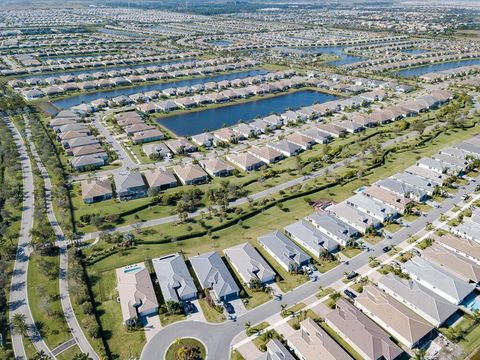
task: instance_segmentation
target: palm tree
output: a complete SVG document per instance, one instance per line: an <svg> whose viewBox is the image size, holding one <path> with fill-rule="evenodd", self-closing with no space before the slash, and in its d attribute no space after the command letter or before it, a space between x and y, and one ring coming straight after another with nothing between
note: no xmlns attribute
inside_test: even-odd
<svg viewBox="0 0 480 360"><path fill-rule="evenodd" d="M286 304L282 304L280 305L281 313L284 313L286 309L287 305Z"/></svg>
<svg viewBox="0 0 480 360"><path fill-rule="evenodd" d="M13 316L11 324L14 333L17 334L24 336L28 336L29 327L26 321L26 316L23 314L18 313Z"/></svg>
<svg viewBox="0 0 480 360"><path fill-rule="evenodd" d="M249 328L250 330L251 325L250 321L248 321L244 323L245 330L248 332Z"/></svg>

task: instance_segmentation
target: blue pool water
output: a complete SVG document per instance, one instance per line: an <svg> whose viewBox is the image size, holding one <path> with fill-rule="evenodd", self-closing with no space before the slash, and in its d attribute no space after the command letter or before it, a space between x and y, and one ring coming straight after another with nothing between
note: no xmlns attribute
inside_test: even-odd
<svg viewBox="0 0 480 360"><path fill-rule="evenodd" d="M412 68L401 70L395 73L403 77L420 76L424 74L434 72L456 68L465 66L474 65L480 65L480 59L470 59L466 60L462 60L444 63L435 64Z"/></svg>
<svg viewBox="0 0 480 360"><path fill-rule="evenodd" d="M476 310L480 310L480 300L476 293L473 293L467 297L463 302L462 305L463 305L467 308L472 311Z"/></svg>
<svg viewBox="0 0 480 360"><path fill-rule="evenodd" d="M225 74L215 76L205 77L201 77L188 80L174 81L155 84L144 85L132 88L122 89L113 89L92 93L87 93L68 98L58 100L51 103L58 108L64 109L84 103L88 103L94 100L102 98L111 98L123 95L130 95L141 92L146 92L154 90L161 90L173 87L192 86L196 84L201 84L209 82L216 82L226 80L231 80L239 78L244 78L268 73L264 70L251 70Z"/></svg>
<svg viewBox="0 0 480 360"><path fill-rule="evenodd" d="M294 109L316 103L322 103L337 99L336 96L312 90L305 90L279 96L212 109L200 111L195 111L163 118L157 119L157 122L177 135L188 136L201 133L207 130L211 131L220 128L225 124L229 126L237 124L241 120L246 122L253 121L257 116L264 117L274 112L280 112L285 111L288 107Z"/></svg>
<svg viewBox="0 0 480 360"><path fill-rule="evenodd" d="M136 266L138 267L126 268L124 269L124 273L128 273L136 271L140 269L142 267Z"/></svg>

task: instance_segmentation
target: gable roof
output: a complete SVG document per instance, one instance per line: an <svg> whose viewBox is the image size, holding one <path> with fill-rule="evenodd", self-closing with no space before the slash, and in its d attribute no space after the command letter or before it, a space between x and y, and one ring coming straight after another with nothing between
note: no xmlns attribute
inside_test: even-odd
<svg viewBox="0 0 480 360"><path fill-rule="evenodd" d="M92 198L109 194L112 194L112 187L109 179L98 180L96 179L90 180L85 180L81 182L81 186L82 196L83 199Z"/></svg>
<svg viewBox="0 0 480 360"><path fill-rule="evenodd" d="M289 266L292 261L299 265L309 261L311 258L299 247L290 240L287 236L277 230L272 232L259 237L258 236L258 241L266 247L278 257L285 265Z"/></svg>

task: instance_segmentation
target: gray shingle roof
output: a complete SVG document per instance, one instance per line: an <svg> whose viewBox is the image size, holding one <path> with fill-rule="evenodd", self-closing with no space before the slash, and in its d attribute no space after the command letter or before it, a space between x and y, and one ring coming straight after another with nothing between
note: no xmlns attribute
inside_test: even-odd
<svg viewBox="0 0 480 360"><path fill-rule="evenodd" d="M259 237L258 241L276 255L280 261L289 268L292 262L298 265L302 265L309 262L311 258L300 248L291 241L287 236L282 233L278 231L275 231Z"/></svg>

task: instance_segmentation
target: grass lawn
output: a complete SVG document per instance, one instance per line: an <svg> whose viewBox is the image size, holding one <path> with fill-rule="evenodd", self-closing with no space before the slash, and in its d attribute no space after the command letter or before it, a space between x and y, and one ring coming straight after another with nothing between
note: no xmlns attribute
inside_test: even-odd
<svg viewBox="0 0 480 360"><path fill-rule="evenodd" d="M206 320L209 322L214 323L220 323L225 321L226 319L225 315L222 310L221 314L220 312L219 312L215 309L211 307L210 306L205 299L200 299L199 302L204 315Z"/></svg>
<svg viewBox="0 0 480 360"><path fill-rule="evenodd" d="M465 318L457 325L466 330L468 329L468 333L464 337L459 343L463 348L466 355L471 353L480 346L480 324L474 324L474 320L470 318Z"/></svg>
<svg viewBox="0 0 480 360"><path fill-rule="evenodd" d="M363 292L363 285L360 283L356 283L351 286L351 287L355 292L359 293Z"/></svg>
<svg viewBox="0 0 480 360"><path fill-rule="evenodd" d="M245 359L240 353L238 350L234 350L231 355L230 359L233 360L245 360Z"/></svg>
<svg viewBox="0 0 480 360"><path fill-rule="evenodd" d="M384 239L382 236L370 235L369 236L365 236L361 239L364 240L370 244L373 245L375 245Z"/></svg>
<svg viewBox="0 0 480 360"><path fill-rule="evenodd" d="M90 275L90 280L92 283L92 290L95 298L98 304L97 309L100 315L100 322L109 348L112 354L117 356L121 359L126 359L134 357L139 358L140 354L145 342L145 336L143 330L135 330L129 331L123 324L120 304L116 301L118 294L116 290L116 282L114 270L103 272L100 276Z"/></svg>
<svg viewBox="0 0 480 360"><path fill-rule="evenodd" d="M333 260L320 259L322 258L318 259L314 259L315 267L316 265L317 269L320 273L324 273L334 268L339 265L339 261L335 259Z"/></svg>
<svg viewBox="0 0 480 360"><path fill-rule="evenodd" d="M32 341L27 337L23 337L23 345L25 350L26 356L28 360L33 359L37 353L37 351Z"/></svg>
<svg viewBox="0 0 480 360"><path fill-rule="evenodd" d="M428 213L432 208L433 207L429 205L424 203L422 203L417 205L416 204L416 208L423 213Z"/></svg>
<svg viewBox="0 0 480 360"><path fill-rule="evenodd" d="M403 227L400 224L396 223L390 223L383 228L390 233L394 233L400 230Z"/></svg>
<svg viewBox="0 0 480 360"><path fill-rule="evenodd" d="M416 247L421 250L423 250L427 248L432 245L432 240L428 238L426 238L417 244Z"/></svg>
<svg viewBox="0 0 480 360"><path fill-rule="evenodd" d="M186 316L183 314L175 314L173 315L161 314L159 315L161 324L164 327L175 322L179 321L186 320Z"/></svg>
<svg viewBox="0 0 480 360"><path fill-rule="evenodd" d="M268 301L272 300L272 295L264 291L260 291L254 292L249 289L246 290L246 291L249 297L247 298L248 302L246 302L245 306L247 310L250 310L258 306L263 304Z"/></svg>
<svg viewBox="0 0 480 360"><path fill-rule="evenodd" d="M332 293L335 291L333 288L328 287L328 288L323 289L323 287L316 295L316 297L319 298L319 299Z"/></svg>
<svg viewBox="0 0 480 360"><path fill-rule="evenodd" d="M408 215L403 215L402 217L403 221L408 222L412 222L416 221L419 217L418 215L412 214L406 214Z"/></svg>
<svg viewBox="0 0 480 360"><path fill-rule="evenodd" d="M324 322L320 322L319 324L336 342L341 346L356 360L362 360L363 358L351 347L347 341L340 336Z"/></svg>
<svg viewBox="0 0 480 360"><path fill-rule="evenodd" d="M257 337L251 341L263 352L267 351L266 350L266 344L272 339L277 339L281 340L283 338L273 329Z"/></svg>
<svg viewBox="0 0 480 360"><path fill-rule="evenodd" d="M33 318L47 345L52 349L70 339L71 335L67 324L63 315L63 311L59 296L59 283L58 278L59 256L41 256L36 254L32 254L28 268L28 279L27 277L29 303Z"/></svg>
<svg viewBox="0 0 480 360"><path fill-rule="evenodd" d="M281 316L284 318L303 309L306 305L305 303L301 302L299 303L298 303L289 308L285 309L285 311L281 313Z"/></svg>
<svg viewBox="0 0 480 360"><path fill-rule="evenodd" d="M306 319L307 318L309 318L315 321L315 320L319 320L319 316L313 311L309 309L305 313L300 316L296 316L289 320L288 319L288 323L293 329L298 330L300 327L300 323Z"/></svg>
<svg viewBox="0 0 480 360"><path fill-rule="evenodd" d="M172 344L167 350L165 356L165 360L177 360L177 354L178 350L182 348L182 346L189 346L198 349L198 356L193 359L198 360L206 358L206 350L202 343L195 339L189 338L182 338L177 345L177 343Z"/></svg>
<svg viewBox="0 0 480 360"><path fill-rule="evenodd" d="M263 330L269 326L269 323L265 321L262 322L251 327L247 330L246 331L247 336L251 336L258 333Z"/></svg>
<svg viewBox="0 0 480 360"><path fill-rule="evenodd" d="M362 250L357 248L345 248L340 252L343 252L341 253L349 258L352 258L356 256L361 253L362 253Z"/></svg>
<svg viewBox="0 0 480 360"><path fill-rule="evenodd" d="M61 353L55 357L59 360L71 360L75 355L80 354L82 353L80 349L77 345L74 345Z"/></svg>

